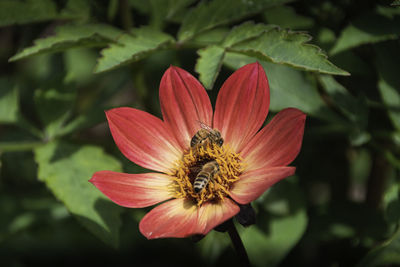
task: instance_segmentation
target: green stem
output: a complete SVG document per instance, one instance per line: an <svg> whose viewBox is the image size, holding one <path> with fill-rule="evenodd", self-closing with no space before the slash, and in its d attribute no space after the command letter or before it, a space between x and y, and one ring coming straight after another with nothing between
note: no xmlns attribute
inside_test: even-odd
<svg viewBox="0 0 400 267"><path fill-rule="evenodd" d="M36 142L32 141L34 142L0 142L0 153L3 152L8 152L23 151L27 151L32 150L36 148L44 145L44 143L42 142Z"/></svg>
<svg viewBox="0 0 400 267"><path fill-rule="evenodd" d="M226 222L228 226L228 233L232 242L234 248L239 258L239 259L241 266L246 267L250 267L250 262L246 251L242 241L236 228L232 220L232 219Z"/></svg>
<svg viewBox="0 0 400 267"><path fill-rule="evenodd" d="M120 6L121 22L124 29L128 31L129 30L133 27L133 23L132 16L129 4L127 0L120 0Z"/></svg>

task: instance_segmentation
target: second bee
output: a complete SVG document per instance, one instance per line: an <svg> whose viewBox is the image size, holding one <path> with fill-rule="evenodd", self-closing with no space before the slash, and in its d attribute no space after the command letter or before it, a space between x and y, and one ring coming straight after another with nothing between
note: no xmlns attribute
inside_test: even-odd
<svg viewBox="0 0 400 267"><path fill-rule="evenodd" d="M197 194L201 192L207 185L211 179L213 179L215 175L219 172L219 167L218 163L214 160L203 165L201 170L197 175L195 179L193 184L194 190Z"/></svg>

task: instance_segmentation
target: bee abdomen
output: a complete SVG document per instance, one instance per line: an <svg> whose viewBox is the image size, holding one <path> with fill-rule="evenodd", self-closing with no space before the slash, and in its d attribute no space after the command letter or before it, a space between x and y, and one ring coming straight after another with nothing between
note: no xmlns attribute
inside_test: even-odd
<svg viewBox="0 0 400 267"><path fill-rule="evenodd" d="M219 170L219 166L217 162L215 161L211 161L209 162L208 162L202 166L202 170L197 174L196 179L195 179L193 184L194 190L197 194L198 193L204 189L207 185L211 178L212 180L214 176Z"/></svg>
<svg viewBox="0 0 400 267"><path fill-rule="evenodd" d="M200 172L197 176L194 182L194 190L197 194L198 193L205 188L208 183L210 179L209 174L204 172Z"/></svg>

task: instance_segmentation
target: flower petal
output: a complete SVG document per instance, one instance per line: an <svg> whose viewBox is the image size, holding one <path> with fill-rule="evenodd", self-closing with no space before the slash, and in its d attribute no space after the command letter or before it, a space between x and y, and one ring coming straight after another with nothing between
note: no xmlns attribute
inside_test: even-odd
<svg viewBox="0 0 400 267"><path fill-rule="evenodd" d="M211 126L212 120L212 107L207 93L201 84L190 74L184 70L177 67L171 66L165 73L162 78L159 91L161 108L164 120L169 126L171 128L182 149L186 149L190 144L191 137L201 128L199 122L201 122Z"/></svg>
<svg viewBox="0 0 400 267"><path fill-rule="evenodd" d="M240 210L239 206L235 204L231 199L225 198L222 203L212 203L208 202L201 207L199 211L199 225L203 225L201 226L205 228L201 234L205 235L214 228L224 222L236 215Z"/></svg>
<svg viewBox="0 0 400 267"><path fill-rule="evenodd" d="M255 134L260 128L266 118L268 112L270 99L269 94L269 87L267 78L263 68L259 63L253 63L244 66L232 74L224 83L218 95L214 117L214 123L213 127L221 131L221 133L225 140L236 152L240 152L243 147Z"/></svg>
<svg viewBox="0 0 400 267"><path fill-rule="evenodd" d="M273 167L271 168L262 168L255 170L248 171L244 173L240 176L240 180L236 182L230 192L230 196L239 204L246 204L251 202L256 199L262 194L270 187L277 182L286 177L293 175L295 172L296 167Z"/></svg>
<svg viewBox="0 0 400 267"><path fill-rule="evenodd" d="M158 206L144 216L139 225L140 232L149 239L172 237L187 237L196 234L206 234L216 226L227 220L235 215L239 212L239 207L229 199L224 199L224 201L219 203L206 203L199 208L196 204L189 200L183 199L174 199Z"/></svg>
<svg viewBox="0 0 400 267"><path fill-rule="evenodd" d="M158 118L146 112L140 110L124 107L126 108L117 108L107 111L106 114L111 132L115 142L119 149L128 159L145 168L157 171L166 172L174 166L174 162L180 158L182 154L173 136L163 122Z"/></svg>
<svg viewBox="0 0 400 267"><path fill-rule="evenodd" d="M150 206L172 198L173 194L169 189L169 187L173 181L171 177L167 175L158 173L129 174L110 171L100 171L95 173L89 181L94 184L97 188L115 203L121 206L133 208L140 208Z"/></svg>
<svg viewBox="0 0 400 267"><path fill-rule="evenodd" d="M242 151L241 156L244 158L248 165L248 169L257 169L262 167L285 166L292 162L295 159L299 152L301 147L303 137L306 115L298 109L292 108L288 108L278 113L271 121L271 122L262 129L247 145Z"/></svg>

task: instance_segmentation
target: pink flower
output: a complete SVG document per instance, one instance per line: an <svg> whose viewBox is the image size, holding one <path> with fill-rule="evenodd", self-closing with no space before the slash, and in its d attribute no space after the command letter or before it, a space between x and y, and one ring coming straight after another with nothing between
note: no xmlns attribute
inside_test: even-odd
<svg viewBox="0 0 400 267"><path fill-rule="evenodd" d="M162 77L159 93L163 120L143 111L131 108L116 108L106 112L107 117L112 135L121 152L129 159L139 165L156 172L140 174L132 174L103 171L96 172L90 180L95 186L114 202L124 207L137 208L146 207L161 203L144 216L139 225L141 233L149 239L169 237L185 237L197 234L205 235L215 227L239 213L239 204L247 204L256 199L271 186L280 180L295 173L295 167L288 166L300 152L306 115L297 109L288 108L278 113L264 128L259 131L267 116L270 102L268 80L260 63L253 63L240 68L226 80L219 92L214 113L207 93L203 87L191 74L180 68L171 66ZM221 147L215 144L190 146L191 139L201 127L199 122L219 130L225 143ZM197 194L193 189L193 181L200 170L194 171L213 159L219 164L219 170L202 191Z"/></svg>

